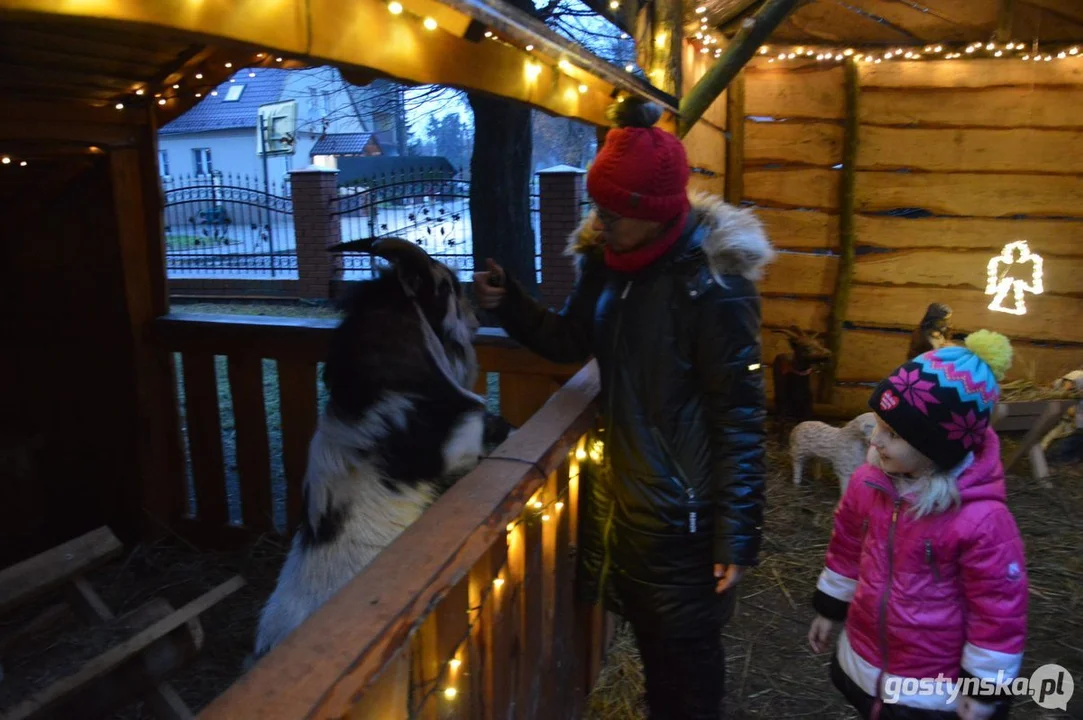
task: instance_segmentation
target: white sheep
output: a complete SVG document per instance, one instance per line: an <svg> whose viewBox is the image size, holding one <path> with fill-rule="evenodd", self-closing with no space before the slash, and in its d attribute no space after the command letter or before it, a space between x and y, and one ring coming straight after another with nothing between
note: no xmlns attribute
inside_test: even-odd
<svg viewBox="0 0 1083 720"><path fill-rule="evenodd" d="M310 445L303 491L303 516L276 586L261 613L254 657L267 653L344 586L423 513L449 483L475 467L482 453L485 400L471 391L479 371L472 342L479 324L455 274L412 243L393 238L342 244L335 249L367 251L393 262L393 269L359 285L346 304L344 318L333 334L323 377L330 396Z"/></svg>
<svg viewBox="0 0 1083 720"><path fill-rule="evenodd" d="M820 458L829 462L839 481L841 495L845 490L851 476L856 469L865 462L871 434L875 426L875 413L869 412L857 417L842 427L835 427L819 421L808 421L798 424L791 433L789 446L793 467L793 483L799 486L802 482L804 465L811 458Z"/></svg>

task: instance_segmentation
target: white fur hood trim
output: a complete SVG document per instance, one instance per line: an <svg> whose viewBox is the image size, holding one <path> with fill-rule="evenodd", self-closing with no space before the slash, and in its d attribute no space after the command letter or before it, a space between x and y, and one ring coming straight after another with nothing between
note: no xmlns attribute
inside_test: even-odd
<svg viewBox="0 0 1083 720"><path fill-rule="evenodd" d="M775 259L776 253L768 238L761 222L750 208L740 208L727 203L718 196L701 192L689 193L693 213L699 215L701 224L707 226L708 232L701 243L714 275L739 275L753 281L761 280L766 266ZM592 213L584 219L570 237L564 254L570 256L579 255L601 244L598 235L591 228L593 217Z"/></svg>

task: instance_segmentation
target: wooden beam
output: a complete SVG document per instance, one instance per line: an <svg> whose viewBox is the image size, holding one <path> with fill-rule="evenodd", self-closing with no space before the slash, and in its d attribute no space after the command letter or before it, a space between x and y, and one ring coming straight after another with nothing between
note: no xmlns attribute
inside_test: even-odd
<svg viewBox="0 0 1083 720"><path fill-rule="evenodd" d="M827 404L832 402L839 358L842 349L843 323L847 314L855 257L855 236L854 225L856 166L859 138L859 79L856 61L850 56L844 63L845 113L843 144L842 178L839 183L839 232L840 260L836 277L835 291L829 315L827 345L832 354L827 367L820 377L819 395L820 402Z"/></svg>
<svg viewBox="0 0 1083 720"><path fill-rule="evenodd" d="M157 128L148 109L148 122L140 128L136 147L110 151L110 158L117 231L117 248L123 273L125 310L129 326L137 406L132 408L132 415L139 419L135 441L139 486L129 489L129 520L137 524L142 537L154 537L186 509L183 448L180 428L176 379L171 356L153 344L151 329L155 319L168 313L168 298L162 206L163 200L157 166Z"/></svg>
<svg viewBox="0 0 1083 720"><path fill-rule="evenodd" d="M680 102L679 136L684 137L731 81L753 56L774 30L797 5L800 0L768 0L753 16L743 23L723 54Z"/></svg>
<svg viewBox="0 0 1083 720"><path fill-rule="evenodd" d="M726 107L727 111L726 132L726 167L724 196L726 201L735 205L741 202L743 195L743 177L745 146L745 73L739 73L727 89Z"/></svg>
<svg viewBox="0 0 1083 720"><path fill-rule="evenodd" d="M998 0L998 20L995 38L997 42L1009 42L1012 38L1012 28L1015 11L1016 0Z"/></svg>

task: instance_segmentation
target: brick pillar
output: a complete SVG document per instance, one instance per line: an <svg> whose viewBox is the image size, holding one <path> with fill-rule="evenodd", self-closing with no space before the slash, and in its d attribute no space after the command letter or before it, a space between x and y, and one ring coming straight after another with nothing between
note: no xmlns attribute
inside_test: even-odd
<svg viewBox="0 0 1083 720"><path fill-rule="evenodd" d="M341 230L339 218L331 216L332 202L337 196L337 169L310 166L291 171L291 191L293 204L298 270L298 296L308 299L326 299L331 297L332 281L342 279L342 257L327 252L327 247L341 242Z"/></svg>
<svg viewBox="0 0 1083 720"><path fill-rule="evenodd" d="M579 224L581 216L580 203L584 194L585 170L565 165L538 171L540 196L541 282L539 289L539 299L545 304L555 309L561 309L574 284L575 278L573 259L563 255L569 237Z"/></svg>

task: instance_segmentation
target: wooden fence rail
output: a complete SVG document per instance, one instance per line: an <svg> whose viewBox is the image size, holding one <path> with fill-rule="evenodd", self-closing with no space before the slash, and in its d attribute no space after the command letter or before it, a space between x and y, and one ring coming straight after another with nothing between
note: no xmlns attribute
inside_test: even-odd
<svg viewBox="0 0 1083 720"><path fill-rule="evenodd" d="M290 720L301 718L571 718L581 716L586 696L598 673L611 628L599 610L576 603L574 592L574 549L578 530L580 465L591 461L585 437L595 421L599 377L593 361L557 391L517 432L467 476L460 480L348 585L200 715L208 720L248 717Z"/></svg>
<svg viewBox="0 0 1083 720"><path fill-rule="evenodd" d="M174 313L157 319L154 328L159 346L180 355L184 415L196 512L186 525L212 544L226 530L292 533L301 514L301 493L309 442L315 429L319 408L318 366L324 359L336 320L324 319ZM482 372L475 390L486 396L490 372L498 375L500 414L515 426L521 426L579 367L548 363L516 345L499 330L483 329L475 343ZM286 527L276 527L273 510L272 447L270 440L267 399L277 394L281 424L281 458L285 481ZM222 404L231 403L240 516L231 520L229 491L223 441ZM265 376L263 360L273 360L277 373ZM216 359L224 356L227 370L223 373L216 371Z"/></svg>

